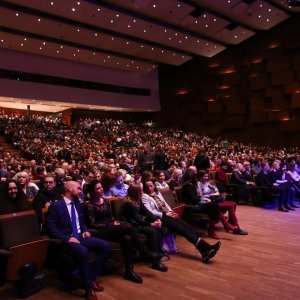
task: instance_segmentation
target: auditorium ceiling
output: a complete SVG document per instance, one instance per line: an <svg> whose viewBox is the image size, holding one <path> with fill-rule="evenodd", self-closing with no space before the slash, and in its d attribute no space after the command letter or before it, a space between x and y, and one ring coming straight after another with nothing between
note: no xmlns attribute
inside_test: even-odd
<svg viewBox="0 0 300 300"><path fill-rule="evenodd" d="M195 57L213 57L227 48L237 45L254 36L259 32L268 30L287 19L293 14L300 11L299 1L269 0L76 0L0 0L0 47L30 53L106 67L134 72L148 73L155 69L162 64L179 66Z"/></svg>
<svg viewBox="0 0 300 300"><path fill-rule="evenodd" d="M180 65L197 56L212 57L233 45L237 45L253 36L259 31L265 31L275 26L288 18L293 13L299 11L299 7L289 5L288 1L276 0L147 0L40 0L1 0L0 5L0 47L31 53L124 70L147 73L161 64ZM293 0L293 5L298 2Z"/></svg>

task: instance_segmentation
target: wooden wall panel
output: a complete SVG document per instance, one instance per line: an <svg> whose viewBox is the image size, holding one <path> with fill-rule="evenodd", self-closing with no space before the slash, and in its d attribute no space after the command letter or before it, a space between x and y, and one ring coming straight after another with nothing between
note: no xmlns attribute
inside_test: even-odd
<svg viewBox="0 0 300 300"><path fill-rule="evenodd" d="M300 122L297 120L290 120L288 121L282 121L280 124L280 131L300 131Z"/></svg>
<svg viewBox="0 0 300 300"><path fill-rule="evenodd" d="M251 90L252 88L252 90L265 88L267 85L267 76L263 74L261 75L259 75L255 77L250 78Z"/></svg>
<svg viewBox="0 0 300 300"><path fill-rule="evenodd" d="M249 101L249 106L251 111L264 111L265 109L265 99L263 98L251 98Z"/></svg>
<svg viewBox="0 0 300 300"><path fill-rule="evenodd" d="M244 127L245 123L245 117L243 115L239 116L240 115L234 116L230 116L226 115L223 120L224 120L223 124L225 128L240 128Z"/></svg>
<svg viewBox="0 0 300 300"><path fill-rule="evenodd" d="M267 61L267 71L270 73L277 72L279 71L288 69L289 67L290 62L289 61L289 57L285 56L281 56L283 57L278 57L274 59L270 60Z"/></svg>
<svg viewBox="0 0 300 300"><path fill-rule="evenodd" d="M256 111L251 113L251 119L252 123L264 123L268 121L268 117L266 112L260 112Z"/></svg>
<svg viewBox="0 0 300 300"><path fill-rule="evenodd" d="M292 81L293 81L293 71L290 69L286 69L278 72L273 72L271 75L271 83L274 85L278 85L283 84L281 85L287 84Z"/></svg>
<svg viewBox="0 0 300 300"><path fill-rule="evenodd" d="M222 111L222 106L220 102L219 101L216 101L212 102L208 102L207 107L207 112L210 113L221 113Z"/></svg>
<svg viewBox="0 0 300 300"><path fill-rule="evenodd" d="M277 109L288 109L290 106L290 101L289 97L274 96L273 98L272 96L272 108Z"/></svg>
<svg viewBox="0 0 300 300"><path fill-rule="evenodd" d="M219 122L217 123L221 122L222 119L221 114L204 114L202 118L202 122L205 123L214 123Z"/></svg>
<svg viewBox="0 0 300 300"><path fill-rule="evenodd" d="M296 91L297 90L299 89L300 91L300 84L299 84L296 82L291 81L291 82L288 83L284 85L284 93L287 94L294 94Z"/></svg>
<svg viewBox="0 0 300 300"><path fill-rule="evenodd" d="M300 108L300 94L293 94L291 100L291 107L294 108Z"/></svg>

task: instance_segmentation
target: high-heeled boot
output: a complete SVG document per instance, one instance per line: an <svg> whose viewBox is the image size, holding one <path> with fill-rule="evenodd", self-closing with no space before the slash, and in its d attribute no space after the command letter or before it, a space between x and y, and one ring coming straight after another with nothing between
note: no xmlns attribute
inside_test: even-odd
<svg viewBox="0 0 300 300"><path fill-rule="evenodd" d="M215 229L215 224L219 223L218 222L217 220L211 220L209 221L208 232L208 236L214 239L220 239L220 237L216 234Z"/></svg>
<svg viewBox="0 0 300 300"><path fill-rule="evenodd" d="M239 229L239 227L237 226L235 226L229 223L226 219L224 215L224 214L221 213L220 216L220 221L221 221L223 225L225 230L228 231L235 231Z"/></svg>
<svg viewBox="0 0 300 300"><path fill-rule="evenodd" d="M141 276L134 272L133 267L133 265L131 264L126 264L126 266L125 270L124 275L123 277L128 280L136 283L141 283L143 282L143 278Z"/></svg>
<svg viewBox="0 0 300 300"><path fill-rule="evenodd" d="M199 238L196 243L196 247L202 256L202 261L203 263L207 263L210 259L214 257L220 248L221 244L221 240L216 243L212 245L211 245L208 243L203 239Z"/></svg>

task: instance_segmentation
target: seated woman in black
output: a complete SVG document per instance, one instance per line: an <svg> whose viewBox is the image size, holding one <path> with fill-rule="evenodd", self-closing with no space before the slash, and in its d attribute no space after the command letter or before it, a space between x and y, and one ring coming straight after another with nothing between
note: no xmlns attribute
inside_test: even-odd
<svg viewBox="0 0 300 300"><path fill-rule="evenodd" d="M143 246L138 237L132 229L130 223L115 221L112 215L109 199L103 198L103 189L100 181L95 180L88 184L88 191L90 195L90 201L87 205L87 223L89 228L99 229L96 236L102 239L115 242L120 242L121 244L125 262L125 269L124 278L137 283L142 283L143 281L142 277L135 273L133 269L132 259L133 253L133 246L135 245L142 253L144 255L155 261L162 256L159 254L153 253Z"/></svg>
<svg viewBox="0 0 300 300"><path fill-rule="evenodd" d="M27 197L20 186L17 181L10 179L8 179L8 180L1 183L0 196L0 215L3 214L7 214L20 212L27 211L32 209L32 205L27 201Z"/></svg>
<svg viewBox="0 0 300 300"><path fill-rule="evenodd" d="M209 237L216 239L220 239L219 238L215 231L215 224L219 222L219 208L217 203L207 202L201 198L201 194L198 190L196 173L192 169L188 169L185 174L183 180L182 192L182 196L183 202L190 206L187 208L191 213L196 212L204 213L208 215L210 220L209 221L208 233Z"/></svg>
<svg viewBox="0 0 300 300"><path fill-rule="evenodd" d="M126 199L121 209L121 219L127 222L132 225L136 232L141 233L146 235L149 242L148 245L152 252L157 253L161 252L162 239L161 226L161 221L158 219L152 223L146 220L144 215L140 215L140 210L142 214L145 208L141 205L142 193L141 184L134 184L129 187ZM152 268L158 270L162 272L167 272L168 268L158 260L152 263Z"/></svg>

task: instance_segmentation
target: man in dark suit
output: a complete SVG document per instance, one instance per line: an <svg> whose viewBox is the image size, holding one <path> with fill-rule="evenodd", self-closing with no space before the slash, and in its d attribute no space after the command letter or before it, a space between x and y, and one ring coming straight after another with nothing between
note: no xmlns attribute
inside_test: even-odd
<svg viewBox="0 0 300 300"><path fill-rule="evenodd" d="M79 266L82 277L84 287L86 292L85 296L87 300L97 300L98 298L95 292L104 290L96 281L96 278L109 256L111 249L111 244L105 241L91 236L85 223L84 218L83 211L79 202L78 198L81 192L81 185L77 182L69 181L65 183L65 193L63 198L50 206L47 216L47 230L50 237L62 240L64 244L64 249L74 260ZM93 268L90 267L88 259L89 259L89 251L95 252L96 256L96 260Z"/></svg>

